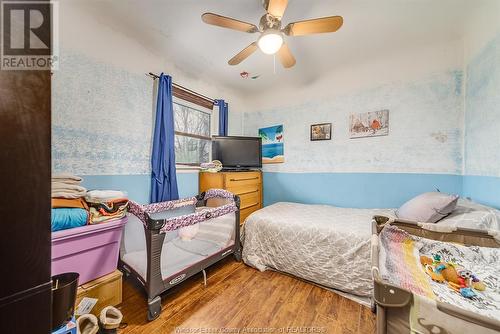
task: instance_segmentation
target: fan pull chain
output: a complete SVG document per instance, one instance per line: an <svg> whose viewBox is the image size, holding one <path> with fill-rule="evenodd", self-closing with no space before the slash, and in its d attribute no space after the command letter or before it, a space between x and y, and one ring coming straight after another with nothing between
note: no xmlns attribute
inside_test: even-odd
<svg viewBox="0 0 500 334"><path fill-rule="evenodd" d="M276 56L277 55L273 54L273 71L275 75L276 73Z"/></svg>

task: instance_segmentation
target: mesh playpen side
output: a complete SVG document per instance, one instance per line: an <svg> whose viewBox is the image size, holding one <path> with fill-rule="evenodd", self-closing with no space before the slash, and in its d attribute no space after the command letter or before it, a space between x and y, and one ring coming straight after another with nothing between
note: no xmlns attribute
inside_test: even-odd
<svg viewBox="0 0 500 334"><path fill-rule="evenodd" d="M432 300L418 295L384 280L380 274L379 252L380 248L378 236L384 226L390 219L382 216L377 216L373 218L372 229L371 257L372 265L372 272L374 283L373 299L376 307L376 316L377 334L394 333L412 333L411 318L415 319L424 332L448 334L455 333L500 333L500 320L480 315L463 309L450 304ZM433 231L422 228L418 223L402 220L388 222L412 235L438 241L448 242L474 246L500 248L499 242L491 235L484 231L469 229L455 228L449 231ZM434 323L425 318L423 314L418 312L424 310L426 314L432 313L432 319L440 319L439 323Z"/></svg>
<svg viewBox="0 0 500 334"><path fill-rule="evenodd" d="M218 189L212 189L195 197L146 205L141 205L131 201L129 220L124 230L122 244L120 252L120 264L124 271L139 281L145 288L148 300L148 319L153 320L158 317L161 311L161 294L224 258L234 253L236 260L241 261L241 254L239 214L240 201L239 197L227 191Z"/></svg>

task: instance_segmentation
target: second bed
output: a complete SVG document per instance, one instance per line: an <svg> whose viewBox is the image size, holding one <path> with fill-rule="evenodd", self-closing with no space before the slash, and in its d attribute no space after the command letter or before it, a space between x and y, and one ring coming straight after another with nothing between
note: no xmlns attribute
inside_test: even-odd
<svg viewBox="0 0 500 334"><path fill-rule="evenodd" d="M249 216L244 225L242 238L243 244L243 259L245 263L260 270L274 269L323 286L363 297L370 297L373 289L370 255L371 225L373 215L378 215L395 218L395 209L363 209L343 208L326 205L315 205L281 202L265 207ZM473 227L484 230L500 231L500 216L499 211L460 198L456 209L446 218L437 223L440 226L448 226Z"/></svg>

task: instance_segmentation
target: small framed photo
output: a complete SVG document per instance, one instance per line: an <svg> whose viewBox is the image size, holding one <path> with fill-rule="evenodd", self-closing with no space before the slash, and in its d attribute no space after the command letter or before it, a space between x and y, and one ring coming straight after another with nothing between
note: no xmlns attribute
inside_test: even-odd
<svg viewBox="0 0 500 334"><path fill-rule="evenodd" d="M313 141L327 140L331 140L332 124L333 123L323 123L319 124L315 124L311 125L310 134L310 140Z"/></svg>

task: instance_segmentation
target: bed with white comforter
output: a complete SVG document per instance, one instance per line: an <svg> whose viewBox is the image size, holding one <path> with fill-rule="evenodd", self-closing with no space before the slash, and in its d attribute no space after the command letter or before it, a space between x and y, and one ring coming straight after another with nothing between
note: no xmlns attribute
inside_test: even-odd
<svg viewBox="0 0 500 334"><path fill-rule="evenodd" d="M360 209L342 208L325 205L314 205L280 202L264 208L254 213L246 220L243 231L243 259L245 263L260 270L265 270L269 268L291 274L327 287L337 289L360 296L370 296L373 287L370 270L370 254L371 220L374 215L394 215L394 210L386 209Z"/></svg>
<svg viewBox="0 0 500 334"><path fill-rule="evenodd" d="M287 273L324 286L360 296L370 296L373 288L371 274L370 251L371 223L373 215L382 215L395 218L395 209L364 209L342 208L325 205L315 205L281 202L266 207L254 213L247 218L242 232L243 250L243 259L245 263L260 270L272 269ZM496 231L500 231L500 211L465 200L460 199L456 209L452 214L438 223L439 224Z"/></svg>

